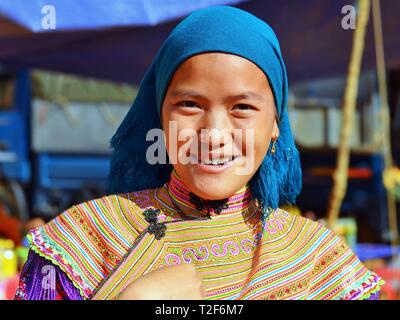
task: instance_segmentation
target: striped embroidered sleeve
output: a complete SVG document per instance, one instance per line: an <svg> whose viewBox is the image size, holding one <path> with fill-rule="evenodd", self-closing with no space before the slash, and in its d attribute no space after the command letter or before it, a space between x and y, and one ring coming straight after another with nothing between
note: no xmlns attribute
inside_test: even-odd
<svg viewBox="0 0 400 320"><path fill-rule="evenodd" d="M134 226L140 210L122 195L110 195L98 199L94 199L71 207L45 225L30 231L28 237L32 250L39 256L51 262L61 270L72 282L74 286L80 290L80 294L87 299L91 296L96 287L114 270L131 246L139 232Z"/></svg>
<svg viewBox="0 0 400 320"><path fill-rule="evenodd" d="M343 239L335 234L331 230L322 242L316 255L311 277L311 281L307 299L326 300L353 300L376 299L381 287L384 282L381 278L371 271L366 268Z"/></svg>

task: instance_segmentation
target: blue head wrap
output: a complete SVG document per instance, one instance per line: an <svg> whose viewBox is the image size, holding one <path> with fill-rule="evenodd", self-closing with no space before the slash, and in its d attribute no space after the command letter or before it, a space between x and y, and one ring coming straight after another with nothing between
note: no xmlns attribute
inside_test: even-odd
<svg viewBox="0 0 400 320"><path fill-rule="evenodd" d="M134 103L115 134L111 139L112 155L109 180L111 193L120 193L160 187L169 180L172 168L172 164L161 164L151 165L146 160L146 150L154 142L146 140L146 134L152 128L161 128L160 116L162 103L170 81L177 68L187 59L197 54L208 52L223 52L237 55L247 59L257 65L266 75L274 95L279 121L280 134L276 144L276 150L273 155L269 149L261 165L250 182L252 192L264 208L275 209L281 204L294 202L301 189L301 170L299 157L291 131L287 112L288 90L287 75L278 40L269 25L247 12L230 6L215 6L195 11L177 25L162 46L144 76Z"/></svg>

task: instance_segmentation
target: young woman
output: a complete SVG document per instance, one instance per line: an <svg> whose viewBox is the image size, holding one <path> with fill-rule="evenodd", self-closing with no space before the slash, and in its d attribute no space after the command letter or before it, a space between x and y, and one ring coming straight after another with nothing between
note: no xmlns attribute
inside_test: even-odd
<svg viewBox="0 0 400 320"><path fill-rule="evenodd" d="M277 206L287 203L293 203L301 188L301 172L298 152L291 133L287 110L288 86L285 66L276 36L267 24L247 12L229 6L216 6L194 12L180 23L167 38L145 75L134 103L112 140L113 151L110 175L111 195L73 206L46 225L32 230L29 235L31 250L22 274L16 299L333 299L375 299L383 282L376 274L366 269L342 239L316 222L284 212Z"/></svg>

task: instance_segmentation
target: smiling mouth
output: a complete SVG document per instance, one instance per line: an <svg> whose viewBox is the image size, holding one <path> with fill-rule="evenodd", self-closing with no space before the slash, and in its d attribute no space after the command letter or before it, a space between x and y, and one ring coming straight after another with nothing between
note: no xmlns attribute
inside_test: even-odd
<svg viewBox="0 0 400 320"><path fill-rule="evenodd" d="M195 156L193 155L191 158L192 161L190 162L193 164L199 164L211 166L222 166L230 163L234 161L237 157L238 156L232 156L216 159L207 159L204 161L203 161Z"/></svg>

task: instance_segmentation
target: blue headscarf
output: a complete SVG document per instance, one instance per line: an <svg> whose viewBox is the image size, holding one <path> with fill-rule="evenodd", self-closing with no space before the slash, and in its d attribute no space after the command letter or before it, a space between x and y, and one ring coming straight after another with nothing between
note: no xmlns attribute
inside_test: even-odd
<svg viewBox="0 0 400 320"><path fill-rule="evenodd" d="M197 54L208 52L220 52L234 54L249 60L258 66L266 75L273 92L279 120L280 134L276 144L276 151L271 155L271 146L261 165L250 182L252 192L264 209L275 209L281 204L294 202L301 189L301 170L299 157L291 131L287 112L288 90L287 75L278 40L269 25L247 12L230 6L215 6L195 11L177 25L162 46L144 76L134 103L115 134L111 139L112 155L109 179L111 193L120 193L160 187L169 180L172 168L172 164L162 164L150 165L146 160L146 150L154 142L146 140L146 134L150 129L162 127L160 117L162 103L170 81L177 68L187 59Z"/></svg>

